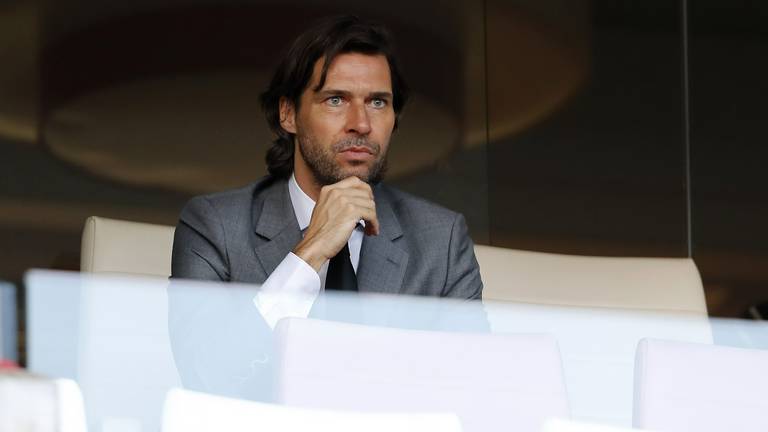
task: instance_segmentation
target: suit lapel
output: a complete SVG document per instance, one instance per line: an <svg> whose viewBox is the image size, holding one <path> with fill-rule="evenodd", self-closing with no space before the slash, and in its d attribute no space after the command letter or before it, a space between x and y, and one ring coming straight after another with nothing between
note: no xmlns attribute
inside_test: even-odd
<svg viewBox="0 0 768 432"><path fill-rule="evenodd" d="M288 189L288 184L286 180L277 180L266 188L260 195L260 199L254 200L253 209L253 224L255 233L262 239L257 239L255 250L256 255L265 273L265 278L274 271L286 256L301 240L301 234L290 199Z"/></svg>
<svg viewBox="0 0 768 432"><path fill-rule="evenodd" d="M409 258L409 254L398 246L395 241L404 235L392 206L391 199L382 186L378 184L374 189L378 217L380 224L380 234L376 236L365 236L362 243L357 275L359 292L400 293ZM301 240L301 234L290 199L287 181L277 180L259 193L253 204L253 224L257 239L254 249L257 258L264 272L264 279L273 272L286 256Z"/></svg>
<svg viewBox="0 0 768 432"><path fill-rule="evenodd" d="M359 292L368 292L400 293L403 280L408 263L409 257L408 253L396 245L394 241L403 236L402 229L392 207L392 203L388 195L380 184L374 188L377 213L380 225L380 234L376 236L365 236L362 243L360 258L357 274Z"/></svg>

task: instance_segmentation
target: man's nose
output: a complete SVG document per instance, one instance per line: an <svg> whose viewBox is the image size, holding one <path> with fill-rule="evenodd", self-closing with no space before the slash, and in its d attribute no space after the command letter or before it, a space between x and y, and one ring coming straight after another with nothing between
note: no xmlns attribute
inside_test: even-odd
<svg viewBox="0 0 768 432"><path fill-rule="evenodd" d="M359 134L368 134L371 130L371 126L369 116L364 103L353 103L348 111L347 126L347 132L355 132Z"/></svg>

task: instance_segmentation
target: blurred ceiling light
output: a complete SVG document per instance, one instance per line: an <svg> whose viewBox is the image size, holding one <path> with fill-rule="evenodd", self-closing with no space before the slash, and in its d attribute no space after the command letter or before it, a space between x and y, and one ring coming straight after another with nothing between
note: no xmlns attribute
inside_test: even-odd
<svg viewBox="0 0 768 432"><path fill-rule="evenodd" d="M19 142L23 143L32 144L36 143L38 135L37 126L31 116L13 117L10 115L0 113L0 136L15 142Z"/></svg>
<svg viewBox="0 0 768 432"><path fill-rule="evenodd" d="M590 62L590 42L589 1L571 2L568 8L539 8L537 16L520 8L520 2L493 2L493 11L487 15L487 38L488 122L489 126L488 137L491 143L513 136L528 129L551 116L567 102L584 84L589 74ZM467 141L475 144L483 142L485 137L476 136ZM540 17L547 12L550 16Z"/></svg>
<svg viewBox="0 0 768 432"><path fill-rule="evenodd" d="M258 104L258 92L267 80L266 75L259 76L250 71L232 71L143 80L109 88L80 97L50 114L44 131L46 144L55 155L95 174L129 184L158 187L194 193L214 191L244 185L266 174L264 157L272 139ZM404 122L403 127L394 134L390 156L391 168L389 172L393 176L412 171L432 162L457 135L456 119L439 106L416 94L408 112L409 117L419 119L418 123Z"/></svg>
<svg viewBox="0 0 768 432"><path fill-rule="evenodd" d="M267 29L254 33L252 22L267 13L281 17L287 10L272 10L275 6L250 6L244 10L210 6L200 9L188 7L106 19L89 28L86 19L79 24L85 31L58 35L61 40L47 41L43 59L49 58L44 74L43 141L53 154L92 173L125 183L198 193L219 190L245 184L265 174L264 155L271 139L256 98L268 80L269 62L278 46L264 45L254 57L252 40L262 40ZM391 147L389 176L394 177L426 169L457 149L485 145L525 130L556 112L584 83L589 69L586 1L555 24L539 10L534 14L517 4L499 3L485 21L488 33L487 60L474 54L483 40L471 36L478 30L470 25L452 42L461 46L444 46L406 26L397 34L415 43L401 47L403 56L424 66L407 72L421 92L414 97ZM230 23L210 40L180 30L213 22ZM490 86L488 95L480 84L487 78ZM140 42L133 40L138 27L142 30ZM459 14L461 7L440 13ZM484 21L466 17L476 25ZM483 108L487 96L487 114Z"/></svg>

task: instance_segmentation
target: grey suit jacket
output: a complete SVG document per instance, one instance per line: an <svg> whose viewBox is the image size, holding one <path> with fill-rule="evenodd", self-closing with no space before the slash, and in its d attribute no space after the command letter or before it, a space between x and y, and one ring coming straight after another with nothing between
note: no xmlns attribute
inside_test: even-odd
<svg viewBox="0 0 768 432"><path fill-rule="evenodd" d="M262 284L302 238L289 195L287 180L268 177L244 188L193 198L183 209L175 233L172 262L172 277ZM482 286L478 265L463 216L422 199L379 183L373 188L380 228L379 236L366 236L362 244L357 274L359 291L421 295L476 299L481 298Z"/></svg>

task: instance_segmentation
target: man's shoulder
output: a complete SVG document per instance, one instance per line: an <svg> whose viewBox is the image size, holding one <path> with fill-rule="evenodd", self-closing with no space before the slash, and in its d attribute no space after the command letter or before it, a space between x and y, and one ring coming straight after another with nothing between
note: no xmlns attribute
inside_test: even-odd
<svg viewBox="0 0 768 432"><path fill-rule="evenodd" d="M260 195L279 187L285 180L267 176L252 183L241 187L213 193L196 196L189 200L182 211L182 217L186 214L192 213L203 214L218 213L217 216L242 214L243 211L250 211L254 199Z"/></svg>
<svg viewBox="0 0 768 432"><path fill-rule="evenodd" d="M430 224L443 223L453 224L461 214L424 198L401 190L389 185L383 183L378 186L381 196L385 198L392 207L394 212L401 221L422 222L429 222Z"/></svg>

